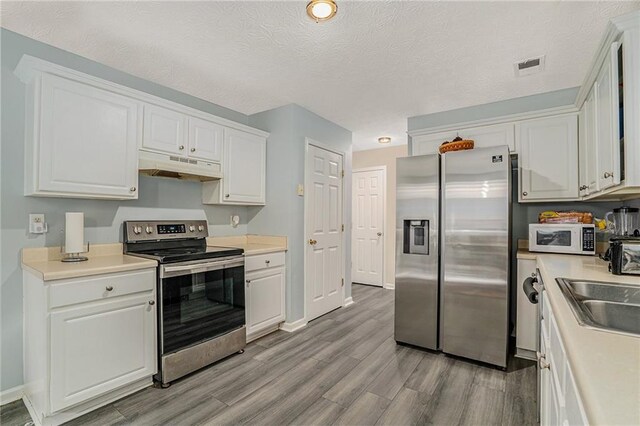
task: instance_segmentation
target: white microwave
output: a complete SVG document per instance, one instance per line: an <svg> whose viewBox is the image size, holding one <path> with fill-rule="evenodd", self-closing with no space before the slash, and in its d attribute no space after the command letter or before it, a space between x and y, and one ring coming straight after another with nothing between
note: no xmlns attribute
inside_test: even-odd
<svg viewBox="0 0 640 426"><path fill-rule="evenodd" d="M529 251L538 252L592 255L596 255L595 246L595 224L572 223L566 224L542 224L536 223L529 225Z"/></svg>

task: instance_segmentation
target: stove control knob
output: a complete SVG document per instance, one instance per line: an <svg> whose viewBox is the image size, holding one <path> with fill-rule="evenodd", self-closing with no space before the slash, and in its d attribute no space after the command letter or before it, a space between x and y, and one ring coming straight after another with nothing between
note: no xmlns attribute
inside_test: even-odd
<svg viewBox="0 0 640 426"><path fill-rule="evenodd" d="M145 230L147 234L151 234L153 232L153 228L151 226L147 226L145 229Z"/></svg>
<svg viewBox="0 0 640 426"><path fill-rule="evenodd" d="M199 225L198 227L198 231L200 232L204 231L204 227L203 225Z"/></svg>
<svg viewBox="0 0 640 426"><path fill-rule="evenodd" d="M142 231L142 227L138 226L134 226L133 229L134 234L140 234Z"/></svg>
<svg viewBox="0 0 640 426"><path fill-rule="evenodd" d="M194 225L190 225L189 227L189 231L192 232L196 231L195 230L195 226Z"/></svg>

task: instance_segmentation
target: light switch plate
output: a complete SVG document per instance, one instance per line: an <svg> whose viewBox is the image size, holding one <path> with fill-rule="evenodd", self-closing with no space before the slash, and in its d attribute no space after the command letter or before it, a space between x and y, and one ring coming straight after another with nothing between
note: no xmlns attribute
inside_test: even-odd
<svg viewBox="0 0 640 426"><path fill-rule="evenodd" d="M303 184L298 184L297 187L297 195L299 196L303 196L304 194L304 188Z"/></svg>
<svg viewBox="0 0 640 426"><path fill-rule="evenodd" d="M29 214L29 232L33 234L43 234L47 232L47 225L45 222L45 214Z"/></svg>

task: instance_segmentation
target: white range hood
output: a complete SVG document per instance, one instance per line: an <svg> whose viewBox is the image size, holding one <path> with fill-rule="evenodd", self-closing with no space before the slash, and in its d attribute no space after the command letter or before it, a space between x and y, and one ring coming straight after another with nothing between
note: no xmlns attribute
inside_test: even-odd
<svg viewBox="0 0 640 426"><path fill-rule="evenodd" d="M220 163L203 160L182 157L174 155L151 152L140 150L138 164L139 173L146 175L153 176L167 177L200 181L210 181L222 179L222 172Z"/></svg>

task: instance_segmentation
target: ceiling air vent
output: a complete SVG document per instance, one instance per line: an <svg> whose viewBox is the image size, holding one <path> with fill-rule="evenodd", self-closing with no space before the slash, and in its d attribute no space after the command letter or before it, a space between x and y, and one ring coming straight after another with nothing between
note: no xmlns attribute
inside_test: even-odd
<svg viewBox="0 0 640 426"><path fill-rule="evenodd" d="M518 77L534 74L540 72L544 70L545 60L545 55L537 57L531 58L520 61L514 64L515 75Z"/></svg>

